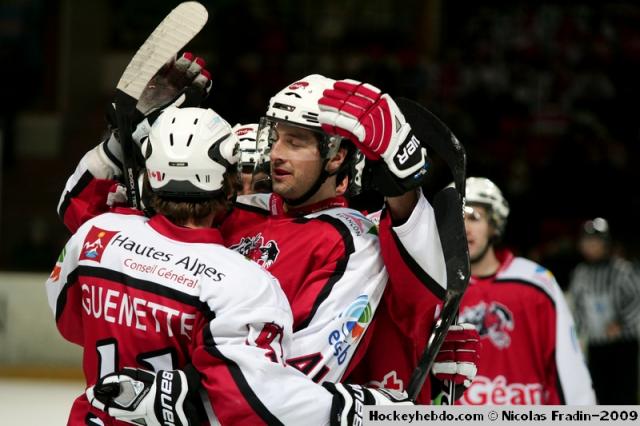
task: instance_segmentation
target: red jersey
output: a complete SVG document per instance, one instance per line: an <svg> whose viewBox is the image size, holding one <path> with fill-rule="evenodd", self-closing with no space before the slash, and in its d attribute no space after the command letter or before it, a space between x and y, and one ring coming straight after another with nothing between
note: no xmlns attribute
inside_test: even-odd
<svg viewBox="0 0 640 426"><path fill-rule="evenodd" d="M387 285L388 277L380 252L376 225L359 212L348 208L346 200L341 197L331 198L310 206L285 212L282 208L281 198L273 194L255 194L239 197L230 215L224 220L221 229L228 247L255 261L277 277L290 303L294 318L294 338L292 356L287 361L317 382L327 381L335 382L341 379L360 345L366 346L368 341L365 332L370 325Z"/></svg>
<svg viewBox="0 0 640 426"><path fill-rule="evenodd" d="M594 405L595 399L590 377L578 343L573 320L561 290L552 274L545 268L529 260L515 256L506 250L496 252L501 265L496 274L486 277L472 276L460 307L459 322L476 324L481 339L480 362L477 376L470 387L458 402L462 404L483 405L522 405L543 404Z"/></svg>

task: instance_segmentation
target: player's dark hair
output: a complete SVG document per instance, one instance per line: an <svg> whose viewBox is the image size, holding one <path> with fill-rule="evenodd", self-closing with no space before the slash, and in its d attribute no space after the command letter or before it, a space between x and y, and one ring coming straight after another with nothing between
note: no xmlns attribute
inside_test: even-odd
<svg viewBox="0 0 640 426"><path fill-rule="evenodd" d="M211 198L192 198L186 197L162 196L151 192L150 199L151 206L155 212L163 215L176 225L183 226L190 222L198 226L207 227L213 225L207 221L212 213L217 217L224 216L232 207L235 196L234 177L228 173L224 173L223 192ZM147 190L151 191L145 178L145 186Z"/></svg>

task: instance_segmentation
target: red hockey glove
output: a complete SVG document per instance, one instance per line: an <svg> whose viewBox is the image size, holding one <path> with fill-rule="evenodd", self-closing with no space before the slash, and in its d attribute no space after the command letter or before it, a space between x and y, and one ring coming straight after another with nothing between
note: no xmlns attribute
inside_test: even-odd
<svg viewBox="0 0 640 426"><path fill-rule="evenodd" d="M450 326L444 341L432 367L432 371L436 378L443 381L452 381L457 385L462 384L466 388L470 386L477 373L477 367L479 359L479 335L474 325L470 324L458 324Z"/></svg>
<svg viewBox="0 0 640 426"><path fill-rule="evenodd" d="M333 89L325 90L319 102L320 113L319 120L324 131L331 134L336 134L352 140L369 160L383 160L391 173L399 180L424 176L426 169L426 150L412 132L402 113L391 97L371 85L352 80L342 80L334 83Z"/></svg>

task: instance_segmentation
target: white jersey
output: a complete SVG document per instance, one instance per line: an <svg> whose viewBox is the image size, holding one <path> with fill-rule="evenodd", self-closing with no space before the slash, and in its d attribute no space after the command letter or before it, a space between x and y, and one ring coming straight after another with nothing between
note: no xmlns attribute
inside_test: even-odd
<svg viewBox="0 0 640 426"><path fill-rule="evenodd" d="M284 362L291 348L292 318L290 307L276 279L252 262L220 245L222 240L217 229L189 229L173 225L160 214L150 219L136 214L106 213L86 222L68 242L46 285L50 305L55 315L57 326L63 337L84 347L83 367L88 386L95 384L99 377L125 367L133 367L160 370L180 368L191 362L201 374L209 420L213 425L219 420L225 424L328 424L332 395ZM69 424L81 424L89 413L108 421L100 411L93 409L82 394L74 403Z"/></svg>

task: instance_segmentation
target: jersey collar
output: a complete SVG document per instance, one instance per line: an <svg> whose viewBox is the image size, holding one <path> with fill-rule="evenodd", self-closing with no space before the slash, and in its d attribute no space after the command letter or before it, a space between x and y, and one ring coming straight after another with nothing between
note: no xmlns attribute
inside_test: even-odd
<svg viewBox="0 0 640 426"><path fill-rule="evenodd" d="M484 276L476 276L472 275L470 279L470 285L479 282L492 282L496 276L509 267L515 257L513 253L509 249L503 248L499 249L494 249L495 254L497 259L500 264L498 268L494 273Z"/></svg>
<svg viewBox="0 0 640 426"><path fill-rule="evenodd" d="M122 207L114 207L109 211L111 212L124 215L144 216L145 215L143 211L130 207L126 207L120 206Z"/></svg>
<svg viewBox="0 0 640 426"><path fill-rule="evenodd" d="M276 216L281 215L292 217L298 217L336 207L348 207L348 200L343 196L332 197L306 206L296 207L287 206L286 212L285 210L283 198L277 194L272 193L269 202L271 214Z"/></svg>
<svg viewBox="0 0 640 426"><path fill-rule="evenodd" d="M511 264L515 257L512 251L506 248L495 249L496 257L500 263L500 266L496 272L497 273L505 270Z"/></svg>
<svg viewBox="0 0 640 426"><path fill-rule="evenodd" d="M155 230L161 234L171 239L182 242L191 243L208 243L223 244L223 239L218 228L201 228L195 229L176 225L169 221L165 216L156 213L147 223Z"/></svg>

